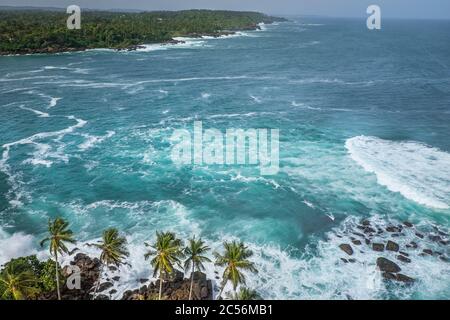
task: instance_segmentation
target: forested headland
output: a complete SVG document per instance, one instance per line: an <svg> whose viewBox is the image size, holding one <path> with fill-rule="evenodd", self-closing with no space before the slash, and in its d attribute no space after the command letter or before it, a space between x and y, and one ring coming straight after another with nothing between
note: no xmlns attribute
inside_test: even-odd
<svg viewBox="0 0 450 320"><path fill-rule="evenodd" d="M13 54L50 53L73 51L82 51L88 49L102 48L121 49L133 49L142 44L161 43L171 43L175 37L186 36L200 36L204 35L215 36L240 30L254 30L258 28L258 23L272 23L276 21L284 21L283 18L272 17L261 13L251 12L200 10L148 12L138 12L134 13L126 12L82 11L81 20L81 30L68 30L66 23L69 15L62 11L26 10L0 10L0 55Z"/></svg>

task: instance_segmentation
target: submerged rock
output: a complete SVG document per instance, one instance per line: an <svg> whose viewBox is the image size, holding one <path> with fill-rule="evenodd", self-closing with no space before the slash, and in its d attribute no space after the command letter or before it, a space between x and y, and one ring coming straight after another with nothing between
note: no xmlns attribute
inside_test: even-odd
<svg viewBox="0 0 450 320"><path fill-rule="evenodd" d="M397 264L390 260L383 257L379 257L376 262L379 269L384 272L396 273L401 271L401 269Z"/></svg>
<svg viewBox="0 0 450 320"><path fill-rule="evenodd" d="M398 255L397 258L399 260L406 263L410 263L411 261L412 260L402 255Z"/></svg>
<svg viewBox="0 0 450 320"><path fill-rule="evenodd" d="M384 251L384 244L378 243L373 243L372 245L372 249L375 251L382 252Z"/></svg>
<svg viewBox="0 0 450 320"><path fill-rule="evenodd" d="M396 243L390 240L388 242L387 241L386 250L391 251L393 251L398 252L399 250L399 245Z"/></svg>
<svg viewBox="0 0 450 320"><path fill-rule="evenodd" d="M353 254L353 250L351 246L348 244L340 244L339 247L340 249L349 255L352 255Z"/></svg>
<svg viewBox="0 0 450 320"><path fill-rule="evenodd" d="M107 282L100 284L97 291L100 292L102 292L112 287L114 285L110 282Z"/></svg>
<svg viewBox="0 0 450 320"><path fill-rule="evenodd" d="M384 272L382 275L384 279L396 281L405 283L409 284L415 282L415 279L412 278L405 275L401 274L400 273L396 274L389 272Z"/></svg>
<svg viewBox="0 0 450 320"><path fill-rule="evenodd" d="M407 221L404 221L403 223L406 227L411 228L413 227L413 224Z"/></svg>

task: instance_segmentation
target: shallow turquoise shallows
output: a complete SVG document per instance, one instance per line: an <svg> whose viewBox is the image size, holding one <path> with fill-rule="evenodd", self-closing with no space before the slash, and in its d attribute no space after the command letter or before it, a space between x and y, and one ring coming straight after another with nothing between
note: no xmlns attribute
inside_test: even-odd
<svg viewBox="0 0 450 320"><path fill-rule="evenodd" d="M435 225L448 233L450 224L450 21L407 21L383 20L382 31L368 31L364 20L305 18L291 17L289 22L262 26L262 31L252 31L218 39L185 39L186 43L171 46L149 45L135 52L100 50L68 54L0 57L0 157L0 264L15 256L35 253L44 258L46 251L38 247L38 241L45 233L49 217L61 216L69 220L82 250L97 253L82 243L96 240L106 227L116 226L128 236L131 267L122 267L117 297L126 289L139 287L139 278L152 278L149 262L144 260L144 241L152 241L156 230L172 230L185 239L194 234L203 237L215 251L223 240L237 238L246 242L254 252L258 275L247 275L247 285L260 291L264 298L311 299L411 299L450 299L450 269L447 261L410 252L411 264L401 264L402 272L418 280L411 287L384 283L374 263L379 254L370 250L355 253L356 263L342 263L339 235L366 217L379 225L408 220L424 228ZM204 128L267 128L280 129L280 172L273 176L261 176L258 168L251 166L177 166L171 161L172 135L176 128L193 129L194 120L201 120ZM408 235L397 240L403 248L411 239ZM208 276L214 280L216 268L208 264ZM420 245L424 248L432 244L423 239ZM439 249L448 254L448 246Z"/></svg>

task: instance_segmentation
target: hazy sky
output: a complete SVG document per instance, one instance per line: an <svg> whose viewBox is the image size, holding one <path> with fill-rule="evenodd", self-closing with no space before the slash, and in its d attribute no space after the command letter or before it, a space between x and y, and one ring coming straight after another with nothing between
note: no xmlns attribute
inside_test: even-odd
<svg viewBox="0 0 450 320"><path fill-rule="evenodd" d="M0 0L0 5L65 7L71 4L76 4L83 8L104 9L120 8L125 9L168 10L172 10L196 8L215 9L246 10L258 11L275 14L291 14L320 15L344 17L365 17L367 5L378 4L381 8L383 17L420 18L429 18L450 19L450 0Z"/></svg>

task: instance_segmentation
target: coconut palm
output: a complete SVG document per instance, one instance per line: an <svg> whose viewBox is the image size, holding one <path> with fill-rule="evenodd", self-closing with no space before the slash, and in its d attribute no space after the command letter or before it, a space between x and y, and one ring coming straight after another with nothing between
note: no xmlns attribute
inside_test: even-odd
<svg viewBox="0 0 450 320"><path fill-rule="evenodd" d="M126 247L127 243L126 238L119 235L119 231L115 228L109 228L103 232L102 239L101 241L92 245L101 250L100 259L102 263L102 268L98 280L97 284L94 291L94 297L101 281L101 275L105 266L116 265L114 266L120 267L120 265L124 264L124 260L130 255Z"/></svg>
<svg viewBox="0 0 450 320"><path fill-rule="evenodd" d="M0 275L0 285L3 290L2 294L0 297L2 299L10 299L11 297L15 300L24 300L29 297L31 297L38 293L38 290L35 285L37 281L34 274L29 271L22 271L17 268L13 263L9 263L5 269Z"/></svg>
<svg viewBox="0 0 450 320"><path fill-rule="evenodd" d="M220 298L225 287L229 280L232 282L234 292L239 284L245 284L245 277L241 270L249 271L253 273L258 273L253 263L248 260L253 254L253 252L245 246L243 242L239 242L234 241L230 242L225 241L223 244L225 250L223 256L215 251L214 255L216 259L215 264L221 267L225 267L222 278L222 285L218 297Z"/></svg>
<svg viewBox="0 0 450 320"><path fill-rule="evenodd" d="M182 241L176 238L175 234L170 232L161 233L156 231L156 240L154 244L145 243L145 245L151 248L144 256L146 260L152 256L151 265L154 271L153 277L155 277L159 274L160 285L159 292L159 300L161 300L162 288L163 274L167 275L172 273L174 268L174 264L180 265L180 260L183 256L182 249Z"/></svg>
<svg viewBox="0 0 450 320"><path fill-rule="evenodd" d="M68 249L65 243L70 243L72 244L76 242L73 238L73 233L68 227L69 223L61 218L57 218L54 220L49 220L48 227L49 236L41 241L40 245L43 246L46 242L50 242L49 248L50 254L54 257L55 261L55 275L56 279L58 300L61 300L60 287L59 265L58 260L58 254L63 255L64 253L68 253Z"/></svg>
<svg viewBox="0 0 450 320"><path fill-rule="evenodd" d="M254 290L245 287L241 287L243 288L240 288L239 292L233 294L229 294L227 295L230 300L248 300L246 301L253 300L261 300L261 298L259 294Z"/></svg>
<svg viewBox="0 0 450 320"><path fill-rule="evenodd" d="M203 255L211 249L203 243L205 242L201 239L197 240L195 238L189 239L189 245L184 249L184 253L187 259L185 260L184 267L185 271L191 270L191 279L189 295L189 300L191 300L192 295L193 283L194 279L193 278L195 271L201 271L205 270L203 263L206 262L211 262L211 260Z"/></svg>

